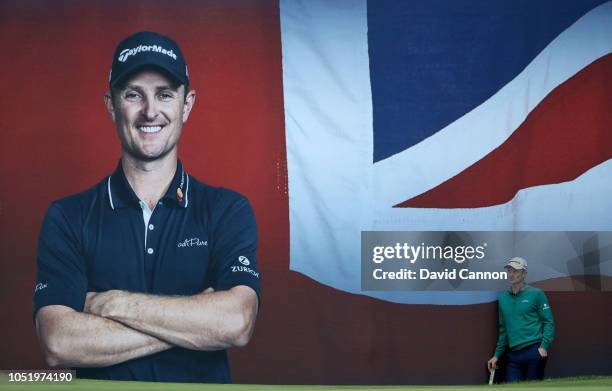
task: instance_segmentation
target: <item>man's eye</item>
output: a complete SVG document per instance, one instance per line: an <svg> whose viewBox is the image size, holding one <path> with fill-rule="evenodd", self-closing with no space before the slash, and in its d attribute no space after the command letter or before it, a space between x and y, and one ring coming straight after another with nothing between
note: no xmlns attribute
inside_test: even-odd
<svg viewBox="0 0 612 391"><path fill-rule="evenodd" d="M140 95L138 93L132 92L128 92L124 95L127 100L132 101L139 99Z"/></svg>
<svg viewBox="0 0 612 391"><path fill-rule="evenodd" d="M174 95L170 93L164 92L162 93L160 93L159 96L162 101L168 101L174 98Z"/></svg>

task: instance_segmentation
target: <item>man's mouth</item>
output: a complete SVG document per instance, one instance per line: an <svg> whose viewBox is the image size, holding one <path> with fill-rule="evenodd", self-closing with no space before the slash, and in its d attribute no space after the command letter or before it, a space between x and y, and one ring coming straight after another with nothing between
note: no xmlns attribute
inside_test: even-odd
<svg viewBox="0 0 612 391"><path fill-rule="evenodd" d="M139 130L145 133L156 133L160 131L164 127L161 125L152 125L146 126L142 125L137 127Z"/></svg>

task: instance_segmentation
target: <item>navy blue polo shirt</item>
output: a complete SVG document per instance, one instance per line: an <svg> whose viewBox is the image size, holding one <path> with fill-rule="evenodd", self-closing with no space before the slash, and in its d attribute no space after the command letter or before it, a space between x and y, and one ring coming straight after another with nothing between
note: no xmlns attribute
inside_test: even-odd
<svg viewBox="0 0 612 391"><path fill-rule="evenodd" d="M179 161L175 175L167 192L154 209L146 226L141 202L130 186L120 164L114 173L89 190L53 202L48 210L42 226L38 247L38 270L34 298L34 312L46 305L63 305L78 311L83 311L87 291L99 292L115 289L161 295L194 295L212 286L217 292L241 285L249 286L260 296L259 271L256 261L257 231L252 209L246 198L233 191L204 184L189 176ZM176 347L165 351L103 368L77 368L77 376L89 378L123 380L230 383L226 350L212 351L197 351Z"/></svg>

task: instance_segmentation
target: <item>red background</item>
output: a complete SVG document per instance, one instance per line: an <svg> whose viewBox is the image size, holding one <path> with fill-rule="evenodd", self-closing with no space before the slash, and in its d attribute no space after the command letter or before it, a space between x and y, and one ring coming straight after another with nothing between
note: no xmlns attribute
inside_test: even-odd
<svg viewBox="0 0 612 391"><path fill-rule="evenodd" d="M197 100L180 144L180 155L190 174L207 183L229 187L246 195L254 205L261 238L258 256L263 276L263 303L254 337L248 347L230 352L234 382L330 384L482 383L486 378L484 366L493 349L496 336L496 303L467 306L442 306L398 305L336 291L288 270L289 238L287 179L285 155L279 14L277 1L168 1L92 2L66 1L5 1L0 4L0 37L2 48L0 139L0 292L2 350L0 368L44 368L31 319L37 238L44 213L50 201L92 186L114 169L120 154L114 127L104 110L103 99L114 46L127 34L148 29L172 36L180 44L187 59ZM547 370L549 376L611 373L612 342L608 333L612 324L611 293L549 293L557 325L557 336Z"/></svg>

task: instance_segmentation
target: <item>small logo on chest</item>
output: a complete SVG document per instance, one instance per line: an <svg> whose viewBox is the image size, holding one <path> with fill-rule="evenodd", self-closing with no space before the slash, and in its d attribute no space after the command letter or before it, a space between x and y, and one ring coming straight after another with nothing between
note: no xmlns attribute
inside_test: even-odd
<svg viewBox="0 0 612 391"><path fill-rule="evenodd" d="M208 242L207 241L203 241L196 237L197 238L189 238L184 240L177 243L177 247L180 248L186 247L203 246L207 246Z"/></svg>
<svg viewBox="0 0 612 391"><path fill-rule="evenodd" d="M529 303L529 300L527 299L523 299L522 302L525 303Z"/></svg>

